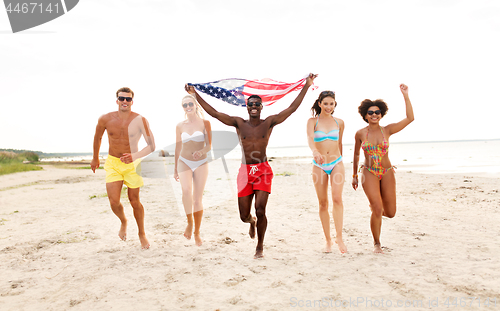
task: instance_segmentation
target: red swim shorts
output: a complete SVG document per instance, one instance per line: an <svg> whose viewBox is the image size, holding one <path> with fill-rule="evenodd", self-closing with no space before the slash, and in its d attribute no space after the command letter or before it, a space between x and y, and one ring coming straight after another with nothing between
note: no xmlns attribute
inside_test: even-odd
<svg viewBox="0 0 500 311"><path fill-rule="evenodd" d="M254 190L261 190L266 192L271 193L271 187L273 175L272 169L267 161L262 163L256 164L242 164L237 177L238 197L242 197L250 195L254 193Z"/></svg>

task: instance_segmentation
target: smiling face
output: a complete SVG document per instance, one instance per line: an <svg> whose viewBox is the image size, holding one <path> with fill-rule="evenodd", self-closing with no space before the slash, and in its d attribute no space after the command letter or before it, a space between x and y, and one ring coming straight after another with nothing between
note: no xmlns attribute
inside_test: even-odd
<svg viewBox="0 0 500 311"><path fill-rule="evenodd" d="M369 107L366 115L365 118L370 123L378 123L382 117L381 113L381 109L377 106L373 106Z"/></svg>
<svg viewBox="0 0 500 311"><path fill-rule="evenodd" d="M133 104L133 95L132 93L124 92L119 92L118 95L116 102L118 104L119 110L123 112L127 112L131 111L131 107Z"/></svg>
<svg viewBox="0 0 500 311"><path fill-rule="evenodd" d="M186 115L196 115L196 105L193 99L189 97L185 97L182 101L182 106Z"/></svg>
<svg viewBox="0 0 500 311"><path fill-rule="evenodd" d="M325 114L329 115L333 114L335 108L337 104L336 103L335 99L329 96L324 98L323 99L319 104L320 109L321 107L321 114Z"/></svg>
<svg viewBox="0 0 500 311"><path fill-rule="evenodd" d="M247 103L247 110L251 118L260 118L260 114L263 107L262 104L261 100L258 98L250 98Z"/></svg>

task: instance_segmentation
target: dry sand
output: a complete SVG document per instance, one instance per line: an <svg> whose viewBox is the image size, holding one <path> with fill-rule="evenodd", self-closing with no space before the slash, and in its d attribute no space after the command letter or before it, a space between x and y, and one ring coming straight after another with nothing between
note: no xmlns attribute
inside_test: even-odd
<svg viewBox="0 0 500 311"><path fill-rule="evenodd" d="M140 194L146 211L146 231L152 246L148 251L141 250L131 208L127 200L123 200L129 222L128 241L122 242L117 235L120 220L111 212L105 192L104 171L65 169L47 166L43 170L0 176L0 310L250 310L339 309L340 304L349 309L393 310L400 304L412 310L458 309L465 301L468 310L494 310L500 306L500 193L500 179L468 175L428 175L397 171L398 211L395 218L383 220L382 239L386 254L373 255L369 223L370 211L362 189L352 190L349 176L344 187L344 239L348 248L347 254L321 252L324 242L311 175L311 164L276 158L271 164L276 175L267 209L268 223L263 260L253 259L256 242L248 237L248 225L241 222L238 215L235 182L238 161L227 161L230 170L229 181L220 160L210 163L210 172L204 198L205 213L201 231L204 244L199 248L182 236L186 222L180 202L180 186L162 170L171 159L158 159L155 167L156 175L150 173ZM352 175L350 164L346 163L346 176ZM483 305L490 298L490 307Z"/></svg>

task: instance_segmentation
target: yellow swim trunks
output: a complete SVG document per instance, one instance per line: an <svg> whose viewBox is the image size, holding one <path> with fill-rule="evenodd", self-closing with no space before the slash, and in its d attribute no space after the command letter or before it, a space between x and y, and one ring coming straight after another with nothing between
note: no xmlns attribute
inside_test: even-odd
<svg viewBox="0 0 500 311"><path fill-rule="evenodd" d="M140 165L141 159L137 159L132 163L126 164L122 162L119 158L112 156L108 155L108 156L105 162L104 167L106 174L106 183L109 183L119 181L124 181L124 184L129 188L138 188L144 185L143 178L136 172L140 172Z"/></svg>

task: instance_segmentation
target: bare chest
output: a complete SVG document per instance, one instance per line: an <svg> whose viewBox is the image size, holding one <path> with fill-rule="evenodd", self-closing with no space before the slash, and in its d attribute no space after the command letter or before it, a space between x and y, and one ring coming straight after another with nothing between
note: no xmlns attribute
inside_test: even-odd
<svg viewBox="0 0 500 311"><path fill-rule="evenodd" d="M268 142L272 129L267 124L263 123L257 126L251 126L246 124L238 129L238 133L241 141L243 143L249 142L254 143L258 141L261 142Z"/></svg>
<svg viewBox="0 0 500 311"><path fill-rule="evenodd" d="M136 123L131 120L121 120L116 118L109 121L106 125L106 129L109 137L113 139L129 139L140 138L140 128Z"/></svg>

